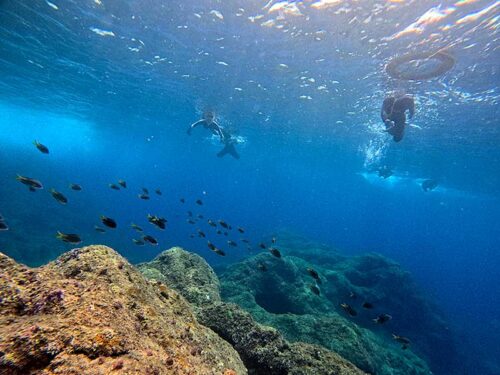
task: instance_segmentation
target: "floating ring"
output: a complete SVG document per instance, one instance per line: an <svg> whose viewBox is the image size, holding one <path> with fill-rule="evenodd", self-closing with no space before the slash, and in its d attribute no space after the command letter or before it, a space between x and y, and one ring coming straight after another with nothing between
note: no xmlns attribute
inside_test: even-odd
<svg viewBox="0 0 500 375"><path fill-rule="evenodd" d="M442 52L438 52L434 53L418 53L410 54L394 58L386 66L386 73L393 78L405 80L426 80L441 76L442 75L452 69L455 64L455 59L449 54ZM401 66L408 63L422 61L420 62L434 60L440 63L434 70L426 72L420 72L416 71L412 72L404 72L399 69Z"/></svg>

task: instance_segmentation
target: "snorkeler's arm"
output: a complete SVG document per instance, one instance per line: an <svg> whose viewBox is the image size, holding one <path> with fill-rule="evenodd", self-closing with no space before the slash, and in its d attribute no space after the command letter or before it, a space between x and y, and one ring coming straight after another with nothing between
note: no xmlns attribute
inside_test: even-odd
<svg viewBox="0 0 500 375"><path fill-rule="evenodd" d="M218 134L222 142L223 141L225 140L224 132L223 134L222 129L220 126L217 122L213 121L214 126L215 124L217 134Z"/></svg>
<svg viewBox="0 0 500 375"><path fill-rule="evenodd" d="M203 123L206 120L201 119L192 124L188 127L187 134L191 135L191 130Z"/></svg>
<svg viewBox="0 0 500 375"><path fill-rule="evenodd" d="M384 110L382 110L381 115L381 117L384 123L386 123L389 119L388 113Z"/></svg>

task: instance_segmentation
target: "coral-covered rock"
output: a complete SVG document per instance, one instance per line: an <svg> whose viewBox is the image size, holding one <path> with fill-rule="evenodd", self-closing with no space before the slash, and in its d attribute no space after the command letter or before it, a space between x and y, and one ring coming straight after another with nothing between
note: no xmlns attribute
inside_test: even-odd
<svg viewBox="0 0 500 375"><path fill-rule="evenodd" d="M65 253L55 261L36 269L27 268L0 253L0 373L5 374L142 374L247 374L246 369L234 349L211 330L198 323L184 298L160 282L147 280L133 267L113 250L103 246L90 246Z"/></svg>
<svg viewBox="0 0 500 375"><path fill-rule="evenodd" d="M336 354L324 348L314 345L302 343L288 343L277 330L269 327L262 326L254 321L250 314L234 304L217 303L210 306L205 306L199 315L200 322L211 328L227 341L232 344L239 353L250 373L257 374L290 375L360 375L365 374L352 364Z"/></svg>
<svg viewBox="0 0 500 375"><path fill-rule="evenodd" d="M234 304L226 304L220 302L218 278L208 264L199 256L178 248L174 248L164 252L152 262L140 264L138 267L145 276L157 280L162 280L194 303L198 304L196 311L199 321L216 332L236 349L242 358L250 373L257 375L278 375L282 374L299 375L333 374L344 375L351 374L355 375L364 373L335 353L317 346L300 343L289 344L276 329L260 325L254 321L250 314ZM190 275L195 275L194 280L202 280L200 289L197 288L198 282L193 282ZM208 292L211 298L195 298Z"/></svg>
<svg viewBox="0 0 500 375"><path fill-rule="evenodd" d="M137 268L148 278L161 281L178 292L188 300L192 305L199 306L221 301L219 292L220 288L218 277L213 270L203 258L193 253L186 251L179 247L174 247L159 254L153 261L139 264Z"/></svg>
<svg viewBox="0 0 500 375"><path fill-rule="evenodd" d="M366 372L381 374L429 374L430 370L423 359L432 347L439 348L433 340L441 334L441 345L452 345L451 340L446 341L447 336L442 321L425 299L421 297L409 276L396 264L379 255L373 254L349 258L332 252L331 257L326 250L317 248L302 252L281 246L284 256L278 259L268 254L262 254L231 266L221 274L222 296L225 301L236 303L251 313L259 323L275 327L290 341L302 341L321 345L338 353ZM393 332L410 338L412 343L406 351L390 337ZM372 320L380 313L388 313L394 317L385 325L376 325ZM319 273L319 296L311 290L311 286L316 284L316 280L306 271L311 267ZM357 311L357 316L350 316L341 308L340 303L348 303ZM373 309L366 309L361 306L365 302L373 303ZM267 271L262 271L258 266L264 264ZM321 262L315 263L320 258Z"/></svg>

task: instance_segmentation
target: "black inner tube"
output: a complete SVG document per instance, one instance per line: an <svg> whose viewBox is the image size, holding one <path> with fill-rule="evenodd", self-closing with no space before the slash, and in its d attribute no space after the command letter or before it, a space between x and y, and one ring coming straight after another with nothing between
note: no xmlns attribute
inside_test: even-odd
<svg viewBox="0 0 500 375"><path fill-rule="evenodd" d="M437 52L435 53L420 53L410 54L395 58L387 64L386 69L387 74L393 78L405 80L426 80L441 76L454 67L455 59L450 55L443 52ZM425 62L428 61L438 62L438 65L430 71L403 71L399 68L408 63L415 62Z"/></svg>

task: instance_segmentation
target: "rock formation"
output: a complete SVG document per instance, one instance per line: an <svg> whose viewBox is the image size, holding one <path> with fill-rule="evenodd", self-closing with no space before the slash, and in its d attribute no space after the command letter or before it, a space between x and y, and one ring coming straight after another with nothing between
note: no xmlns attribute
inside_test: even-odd
<svg viewBox="0 0 500 375"><path fill-rule="evenodd" d="M158 255L153 261L137 265L137 267L147 278L161 281L172 288L177 291L193 305L198 306L220 301L220 290L219 279L213 270L204 259L193 253L184 250L178 247L175 247Z"/></svg>
<svg viewBox="0 0 500 375"><path fill-rule="evenodd" d="M232 345L237 350L251 374L294 375L363 375L363 372L337 354L320 346L298 342L288 343L278 331L270 327L266 327L256 323L249 313L234 304L220 303L215 303L202 309L199 315L199 319L201 323L211 328Z"/></svg>
<svg viewBox="0 0 500 375"><path fill-rule="evenodd" d="M126 374L319 375L362 375L364 371L378 375L429 374L430 370L418 354L445 339L442 322L431 306L417 292L408 275L397 265L378 255L347 258L321 249L284 249L282 259L266 254L261 254L229 267L222 274L222 295L229 303L221 301L219 279L209 265L197 255L176 247L164 252L151 262L138 265L140 272L112 249L102 246L90 246L65 253L55 261L39 268L28 268L0 253L0 374ZM409 336L413 342L406 351L389 337L392 332ZM382 311L394 316L388 325L376 326L371 319ZM414 321L421 327L435 330L432 341L403 317L419 315ZM348 301L359 313L349 317L338 305ZM319 280L314 280L306 270L312 266L319 274ZM373 309L362 309L364 301L373 302ZM319 296L309 288L317 283Z"/></svg>
<svg viewBox="0 0 500 375"><path fill-rule="evenodd" d="M280 237L279 247L284 257L278 259L268 254L261 254L230 266L220 275L223 300L236 303L251 313L257 322L277 328L287 340L319 344L336 352L352 362L365 371L380 374L426 374L430 372L426 360L440 373L449 373L456 355L453 346L453 339L437 309L421 296L408 273L403 271L400 266L380 255L374 254L352 257L345 257L328 248L321 248L311 243L283 242ZM391 338L393 333L409 337L412 343L406 351ZM374 324L373 319L380 313L390 314L393 318L389 323L382 325ZM348 303L357 311L357 316L350 316L341 308L340 303ZM318 272L320 278L318 282L306 271L310 267ZM317 283L321 295L314 294L309 287ZM368 309L361 307L365 301L371 303L374 308ZM258 265L265 265L266 271L259 270Z"/></svg>
<svg viewBox="0 0 500 375"><path fill-rule="evenodd" d="M132 266L112 249L102 246L90 246L65 253L55 261L37 269L31 269L17 263L0 252L0 374L13 375L40 374L84 374L88 375L109 374L226 374L246 374L247 370L235 350L211 330L197 322L189 305L184 298L161 282L147 280Z"/></svg>
<svg viewBox="0 0 500 375"><path fill-rule="evenodd" d="M137 266L145 276L164 281L172 288L178 291L198 306L195 310L199 321L216 332L237 350L249 372L256 375L360 375L364 373L352 364L333 352L315 345L300 343L289 344L276 329L260 325L246 312L237 305L220 302L218 278L208 264L199 256L179 248L174 248L164 252L151 262L141 264ZM200 283L199 291L197 286L200 279L204 280ZM209 294L210 298L204 296Z"/></svg>

